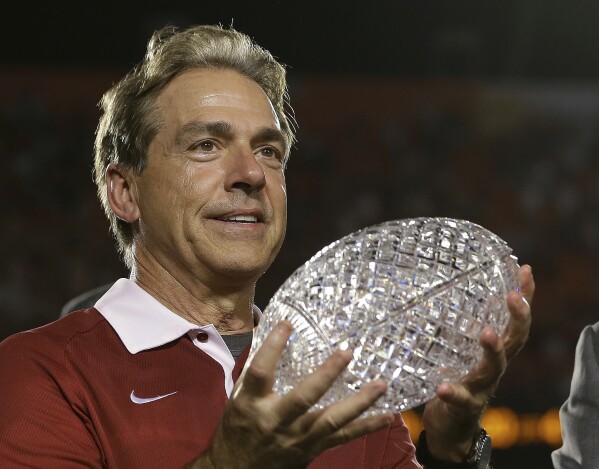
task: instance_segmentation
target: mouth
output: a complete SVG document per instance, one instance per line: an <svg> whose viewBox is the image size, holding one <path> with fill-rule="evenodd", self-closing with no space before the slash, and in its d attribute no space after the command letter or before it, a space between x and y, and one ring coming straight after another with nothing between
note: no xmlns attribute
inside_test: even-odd
<svg viewBox="0 0 599 469"><path fill-rule="evenodd" d="M220 217L216 220L233 223L250 224L257 223L260 221L258 217L254 215L232 215L230 216Z"/></svg>

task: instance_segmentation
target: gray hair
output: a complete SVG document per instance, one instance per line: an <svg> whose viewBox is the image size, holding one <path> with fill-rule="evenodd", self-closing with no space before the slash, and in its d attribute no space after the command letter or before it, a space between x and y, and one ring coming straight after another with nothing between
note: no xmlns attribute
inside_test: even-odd
<svg viewBox="0 0 599 469"><path fill-rule="evenodd" d="M259 46L245 34L218 26L201 25L179 31L176 27L169 26L155 32L149 41L145 58L121 80L105 93L100 102L100 107L103 112L96 132L94 177L97 185L99 198L108 218L120 252L126 265L131 268L133 264L133 232L130 224L116 217L108 203L105 178L108 165L114 163L140 174L146 166L148 146L160 128L160 121L155 112L154 103L161 90L175 77L185 71L197 68L231 69L256 82L270 99L279 120L288 149L283 162L284 167L289 157L289 150L295 140L292 112L288 99L285 68L266 50Z"/></svg>

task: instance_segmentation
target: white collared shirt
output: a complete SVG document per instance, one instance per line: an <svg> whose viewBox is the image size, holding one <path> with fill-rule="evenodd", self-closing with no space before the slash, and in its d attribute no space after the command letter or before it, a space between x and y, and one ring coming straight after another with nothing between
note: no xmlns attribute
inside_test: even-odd
<svg viewBox="0 0 599 469"><path fill-rule="evenodd" d="M158 347L177 339L183 335L188 334L194 345L203 351L222 366L225 377L225 391L229 398L234 386L232 375L232 371L235 365L235 361L224 341L214 325L199 326L188 321L171 311L133 281L122 277L98 300L94 306L113 328L129 352L133 354ZM255 325L259 322L261 315L260 311L254 304L253 309ZM200 332L208 335L207 340L200 341L196 338Z"/></svg>

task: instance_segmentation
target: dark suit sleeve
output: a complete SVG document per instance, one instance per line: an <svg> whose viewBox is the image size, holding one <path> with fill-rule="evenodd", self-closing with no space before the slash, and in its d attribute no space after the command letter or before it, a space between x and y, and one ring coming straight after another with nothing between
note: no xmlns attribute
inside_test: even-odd
<svg viewBox="0 0 599 469"><path fill-rule="evenodd" d="M563 469L594 468L599 467L599 322L591 326L587 326L583 331L577 344L574 369L569 397L560 410L560 418L562 430L563 446L552 454L553 463L556 469Z"/></svg>

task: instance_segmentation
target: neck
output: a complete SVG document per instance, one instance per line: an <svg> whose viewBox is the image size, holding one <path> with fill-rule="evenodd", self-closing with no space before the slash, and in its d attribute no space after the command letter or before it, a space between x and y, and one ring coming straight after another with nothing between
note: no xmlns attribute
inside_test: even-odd
<svg viewBox="0 0 599 469"><path fill-rule="evenodd" d="M136 257L134 266L131 271L130 279L134 281L157 300L176 314L191 322L200 326L211 324L222 334L236 334L250 331L254 328L253 311L253 301L255 290L255 282L250 282L229 288L218 285L210 285L196 278L190 279L175 277L152 256L143 256L142 260Z"/></svg>

